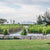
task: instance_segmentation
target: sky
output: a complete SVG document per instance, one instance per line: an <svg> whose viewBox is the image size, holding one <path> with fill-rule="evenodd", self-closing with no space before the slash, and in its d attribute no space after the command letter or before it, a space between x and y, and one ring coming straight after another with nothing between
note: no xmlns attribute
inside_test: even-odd
<svg viewBox="0 0 50 50"><path fill-rule="evenodd" d="M27 23L27 21L36 22L37 20L37 18L39 14L42 15L43 15L46 10L50 10L50 0L0 0L0 18L4 18L8 20L8 21L13 20L15 20L17 22L22 22L26 21Z"/></svg>

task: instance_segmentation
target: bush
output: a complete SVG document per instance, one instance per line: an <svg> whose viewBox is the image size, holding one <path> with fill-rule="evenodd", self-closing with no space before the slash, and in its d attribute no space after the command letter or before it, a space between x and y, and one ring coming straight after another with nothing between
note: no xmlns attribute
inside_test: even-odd
<svg viewBox="0 0 50 50"><path fill-rule="evenodd" d="M5 29L9 29L9 31L10 33L17 32L21 30L23 26L22 25L12 24L0 24L0 34L3 34L4 30Z"/></svg>
<svg viewBox="0 0 50 50"><path fill-rule="evenodd" d="M14 36L14 39L21 39L19 38Z"/></svg>
<svg viewBox="0 0 50 50"><path fill-rule="evenodd" d="M46 28L46 33L46 34L50 33L50 25L46 26L42 25L32 25L31 27L31 24L28 28L28 32L31 33L42 33L42 30L43 32L44 33L45 33L45 30L44 32L43 29L44 28Z"/></svg>
<svg viewBox="0 0 50 50"><path fill-rule="evenodd" d="M3 30L4 29L0 28L0 34L2 34Z"/></svg>
<svg viewBox="0 0 50 50"><path fill-rule="evenodd" d="M22 35L27 35L27 32L25 28L23 28L23 30L21 34Z"/></svg>
<svg viewBox="0 0 50 50"><path fill-rule="evenodd" d="M8 30L6 28L4 31L4 35L8 35Z"/></svg>

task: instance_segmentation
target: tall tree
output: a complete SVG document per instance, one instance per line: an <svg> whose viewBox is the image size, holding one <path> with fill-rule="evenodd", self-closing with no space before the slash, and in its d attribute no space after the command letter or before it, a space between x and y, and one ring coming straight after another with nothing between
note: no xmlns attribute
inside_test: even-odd
<svg viewBox="0 0 50 50"><path fill-rule="evenodd" d="M50 12L48 11L47 10L44 14L46 22L50 22Z"/></svg>
<svg viewBox="0 0 50 50"><path fill-rule="evenodd" d="M37 22L38 24L42 24L42 19L40 15L39 14Z"/></svg>
<svg viewBox="0 0 50 50"><path fill-rule="evenodd" d="M13 20L13 24L15 24L15 20Z"/></svg>
<svg viewBox="0 0 50 50"><path fill-rule="evenodd" d="M43 21L46 22L46 26L49 25L50 25L50 12L48 11L47 10L44 14L43 20L44 19Z"/></svg>
<svg viewBox="0 0 50 50"><path fill-rule="evenodd" d="M10 20L10 24L12 24L12 20Z"/></svg>

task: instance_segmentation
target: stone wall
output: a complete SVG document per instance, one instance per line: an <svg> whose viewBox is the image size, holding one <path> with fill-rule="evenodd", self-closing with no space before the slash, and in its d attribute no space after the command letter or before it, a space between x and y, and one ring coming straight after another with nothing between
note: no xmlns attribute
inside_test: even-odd
<svg viewBox="0 0 50 50"><path fill-rule="evenodd" d="M2 37L7 38L12 38L17 37L21 39L50 39L50 36L44 36L46 35L42 36L22 36L24 35L18 36L12 36L7 35L3 36L0 36L0 38L4 38Z"/></svg>

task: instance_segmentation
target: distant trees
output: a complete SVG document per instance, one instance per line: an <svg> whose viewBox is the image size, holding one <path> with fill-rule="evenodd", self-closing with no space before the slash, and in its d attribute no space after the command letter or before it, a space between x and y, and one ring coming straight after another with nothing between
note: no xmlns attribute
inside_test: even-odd
<svg viewBox="0 0 50 50"><path fill-rule="evenodd" d="M50 12L48 11L46 11L44 15L45 19L43 19L47 22L50 22Z"/></svg>
<svg viewBox="0 0 50 50"><path fill-rule="evenodd" d="M39 14L37 21L38 24L42 24L42 19L40 15Z"/></svg>
<svg viewBox="0 0 50 50"><path fill-rule="evenodd" d="M44 22L48 21L48 23L50 18L50 14L47 10L44 14L44 16L42 16Z"/></svg>
<svg viewBox="0 0 50 50"><path fill-rule="evenodd" d="M44 16L40 16L40 14L37 19L37 23L40 24L45 23L50 24L50 12L48 11L47 10L44 14Z"/></svg>
<svg viewBox="0 0 50 50"><path fill-rule="evenodd" d="M15 20L13 20L13 24L15 24Z"/></svg>
<svg viewBox="0 0 50 50"><path fill-rule="evenodd" d="M44 22L46 23L46 27L48 25L50 25L50 12L48 11L47 10L44 14L43 21Z"/></svg>
<svg viewBox="0 0 50 50"><path fill-rule="evenodd" d="M5 19L0 19L0 24L2 24L8 21Z"/></svg>
<svg viewBox="0 0 50 50"><path fill-rule="evenodd" d="M10 24L12 24L12 20L10 20Z"/></svg>
<svg viewBox="0 0 50 50"><path fill-rule="evenodd" d="M20 24L20 22L17 23Z"/></svg>
<svg viewBox="0 0 50 50"><path fill-rule="evenodd" d="M10 20L10 24L15 24L15 20Z"/></svg>

